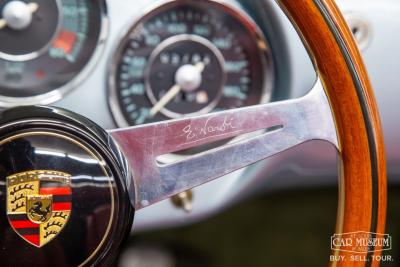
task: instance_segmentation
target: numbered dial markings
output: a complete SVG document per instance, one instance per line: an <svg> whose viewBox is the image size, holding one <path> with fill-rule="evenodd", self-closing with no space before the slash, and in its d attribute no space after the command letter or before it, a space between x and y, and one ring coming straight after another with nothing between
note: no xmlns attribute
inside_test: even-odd
<svg viewBox="0 0 400 267"><path fill-rule="evenodd" d="M201 114L216 111L256 104L260 102L265 92L266 84L271 66L267 44L257 28L247 17L233 9L222 4L210 1L172 1L154 10L135 24L130 30L117 50L116 61L112 69L110 86L111 94L111 107L115 118L119 126L136 125L185 116Z"/></svg>

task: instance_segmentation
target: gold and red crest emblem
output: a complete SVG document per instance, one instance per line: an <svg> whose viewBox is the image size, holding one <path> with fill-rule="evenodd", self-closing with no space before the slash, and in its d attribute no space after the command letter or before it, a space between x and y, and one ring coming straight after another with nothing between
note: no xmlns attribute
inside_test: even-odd
<svg viewBox="0 0 400 267"><path fill-rule="evenodd" d="M62 172L42 170L36 170L15 174L7 177L7 215L10 223L15 232L23 238L27 242L37 247L41 247L55 238L62 230L68 221L71 213L71 175Z"/></svg>

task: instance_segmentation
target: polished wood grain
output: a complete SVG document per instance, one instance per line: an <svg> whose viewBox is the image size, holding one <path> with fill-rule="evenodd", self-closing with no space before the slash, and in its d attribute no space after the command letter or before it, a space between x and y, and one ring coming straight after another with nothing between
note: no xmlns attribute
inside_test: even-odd
<svg viewBox="0 0 400 267"><path fill-rule="evenodd" d="M376 102L366 69L355 42L339 10L333 0L279 0L278 2L293 22L304 41L314 61L315 66L322 80L331 104L336 122L340 145L341 163L340 191L337 226L336 233L346 233L359 231L384 233L385 229L386 207L386 166L382 130ZM339 266L378 266L379 262L347 261L341 261L330 265ZM348 257L353 254L346 252L335 252L336 254ZM368 257L372 255L364 253L358 255ZM343 52L347 50L348 56ZM373 255L379 255L378 251Z"/></svg>

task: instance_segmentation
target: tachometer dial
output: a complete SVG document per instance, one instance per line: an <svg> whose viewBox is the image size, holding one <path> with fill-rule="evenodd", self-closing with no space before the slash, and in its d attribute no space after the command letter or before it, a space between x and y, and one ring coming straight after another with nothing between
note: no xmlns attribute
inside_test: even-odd
<svg viewBox="0 0 400 267"><path fill-rule="evenodd" d="M93 55L104 37L105 5L103 1L75 0L10 0L0 2L0 106L10 106L24 104L46 104L58 100L67 90L71 88L87 74L90 60L94 59Z"/></svg>
<svg viewBox="0 0 400 267"><path fill-rule="evenodd" d="M170 1L150 12L131 27L121 42L113 59L110 77L110 105L117 123L121 126L135 125L173 118L256 104L260 102L265 95L269 95L272 83L272 64L267 43L261 32L248 16L238 10L216 1L179 1Z"/></svg>

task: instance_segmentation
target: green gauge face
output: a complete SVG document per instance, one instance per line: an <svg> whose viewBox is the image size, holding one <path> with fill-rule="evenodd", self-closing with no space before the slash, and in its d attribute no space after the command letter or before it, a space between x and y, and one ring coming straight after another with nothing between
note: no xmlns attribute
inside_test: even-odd
<svg viewBox="0 0 400 267"><path fill-rule="evenodd" d="M61 95L81 79L80 75L91 59L98 45L102 30L102 25L105 18L105 7L101 1L76 0L43 0L27 1L8 0L0 2L0 100L4 105L21 104L27 103L32 104L47 102L45 98L57 95Z"/></svg>
<svg viewBox="0 0 400 267"><path fill-rule="evenodd" d="M129 30L118 49L110 76L110 85L111 107L118 126L136 125L185 116L202 114L215 111L258 104L270 88L272 81L272 64L268 44L258 28L247 15L223 4L212 1L172 1L157 8L141 19ZM171 97L171 91L180 85L179 91Z"/></svg>

